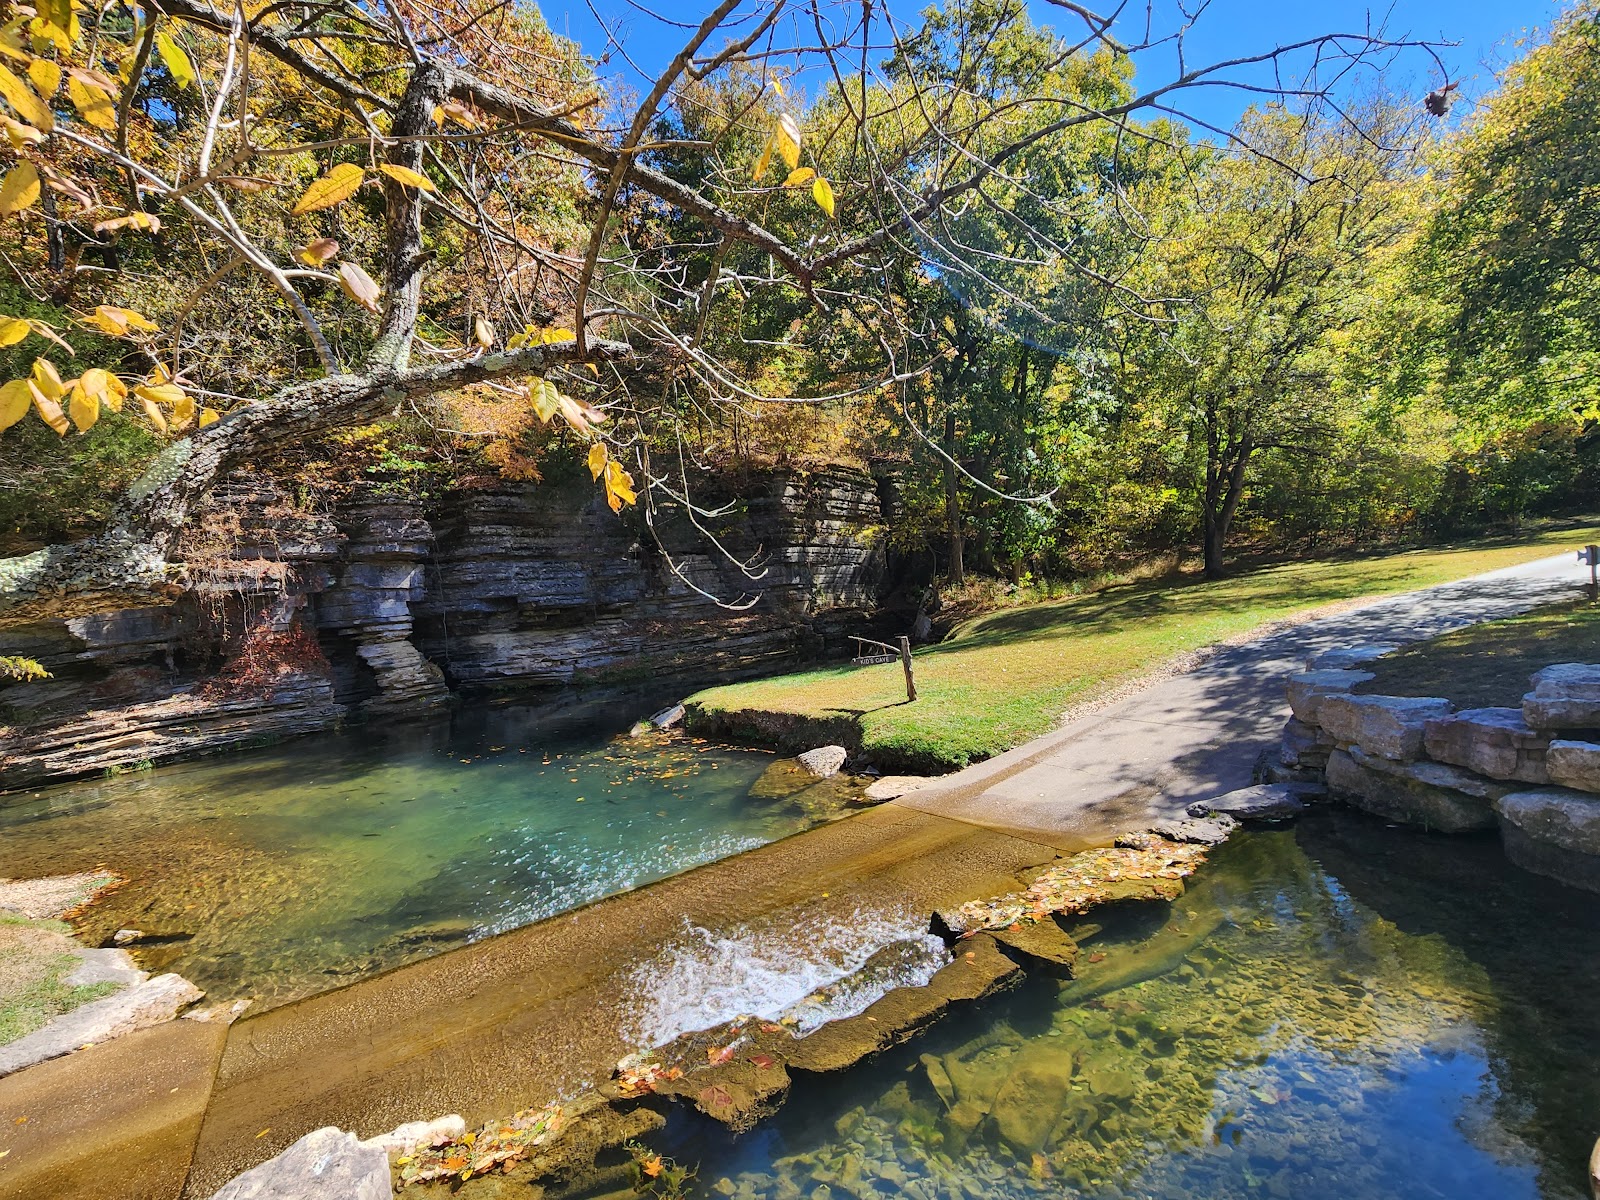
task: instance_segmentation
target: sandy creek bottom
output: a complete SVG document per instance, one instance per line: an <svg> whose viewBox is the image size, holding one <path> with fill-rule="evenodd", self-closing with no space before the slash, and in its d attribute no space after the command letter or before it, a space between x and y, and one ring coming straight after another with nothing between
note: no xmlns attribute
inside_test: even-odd
<svg viewBox="0 0 1600 1200"><path fill-rule="evenodd" d="M735 1141L700 1119L675 1114L655 1147L697 1170L690 1194L783 1200L902 1196L918 1200L1047 1196L1208 1200L1216 1198L1584 1198L1587 1153L1600 1129L1600 898L1554 886L1508 866L1494 841L1410 834L1348 812L1322 810L1291 829L1241 835L1218 852L1176 904L1102 911L1073 931L1083 944L1076 981L1033 978L1020 990L840 1078L799 1083L779 1116Z"/></svg>

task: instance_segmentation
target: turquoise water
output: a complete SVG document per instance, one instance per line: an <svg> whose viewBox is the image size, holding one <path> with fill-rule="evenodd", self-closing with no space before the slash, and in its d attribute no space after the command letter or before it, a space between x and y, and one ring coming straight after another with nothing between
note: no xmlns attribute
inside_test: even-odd
<svg viewBox="0 0 1600 1200"><path fill-rule="evenodd" d="M1111 1200L1499 1198L1587 1200L1585 1160L1600 1129L1600 897L1564 889L1507 866L1495 842L1413 835L1349 813L1319 813L1292 830L1250 834L1223 848L1176 904L1103 911L1075 929L1083 950L1076 981L1033 979L1023 989L832 1082L800 1081L777 1119L734 1142L707 1124L676 1115L660 1148L697 1171L694 1195L797 1200L1077 1197Z"/></svg>
<svg viewBox="0 0 1600 1200"><path fill-rule="evenodd" d="M547 916L797 832L845 811L849 789L831 781L791 796L750 795L773 756L658 733L635 738L596 735L594 715L558 724L539 709L508 707L471 710L442 725L385 732L371 728L297 740L280 748L0 798L0 875L34 876L105 867L129 881L89 911L84 923L91 939L128 927L171 939L136 951L145 968L180 971L218 999L245 996L276 1003Z"/></svg>

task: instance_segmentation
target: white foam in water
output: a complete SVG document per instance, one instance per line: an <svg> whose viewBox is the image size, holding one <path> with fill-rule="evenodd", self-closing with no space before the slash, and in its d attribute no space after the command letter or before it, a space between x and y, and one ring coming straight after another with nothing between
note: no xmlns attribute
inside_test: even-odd
<svg viewBox="0 0 1600 1200"><path fill-rule="evenodd" d="M922 985L951 958L942 940L928 932L926 915L909 911L857 912L845 920L803 913L758 929L742 925L720 935L685 920L685 934L631 973L632 990L639 999L628 1033L630 1041L641 1048L661 1045L687 1032L709 1028L743 1015L773 1021L792 1015L803 1034L831 1020L857 1014L894 987Z"/></svg>

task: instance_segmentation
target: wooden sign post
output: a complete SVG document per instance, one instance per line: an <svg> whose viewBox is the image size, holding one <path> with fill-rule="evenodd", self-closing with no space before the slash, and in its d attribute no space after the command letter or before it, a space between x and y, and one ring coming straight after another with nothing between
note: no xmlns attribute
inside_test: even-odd
<svg viewBox="0 0 1600 1200"><path fill-rule="evenodd" d="M899 660L903 667L908 701L915 701L917 697L914 680L909 637L900 636L897 646L862 637L852 637L857 644L857 653L850 661L856 665L887 664ZM866 646L878 647L878 653L865 653Z"/></svg>

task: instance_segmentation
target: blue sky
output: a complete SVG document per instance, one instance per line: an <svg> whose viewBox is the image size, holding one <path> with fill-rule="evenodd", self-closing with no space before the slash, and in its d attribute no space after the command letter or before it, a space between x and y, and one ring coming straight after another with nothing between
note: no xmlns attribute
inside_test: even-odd
<svg viewBox="0 0 1600 1200"><path fill-rule="evenodd" d="M1439 52L1452 78L1461 78L1465 95L1479 95L1492 84L1494 67L1515 56L1514 40L1549 22L1563 7L1555 0L1396 0L1385 9L1345 0L1214 0L1192 30L1185 50L1190 64L1250 54L1329 31L1356 32L1384 23L1390 36L1459 43ZM599 53L606 41L591 9L623 29L626 58L643 71L655 71L668 61L688 35L645 14L629 0L543 0L540 6L553 29L577 40L588 52ZM1206 88L1184 100L1185 110L1218 125L1230 125L1249 99L1240 92ZM1413 54L1393 73L1392 82L1420 94L1440 81L1429 60ZM697 22L709 5L703 0L651 0L646 6L677 21ZM1029 0L1034 22L1069 31L1076 18L1043 0ZM622 55L615 55L602 73L638 88L642 80ZM1171 52L1165 58L1139 65L1145 80L1172 74ZM925 6L926 0L895 0L891 9L903 20ZM1172 0L1157 0L1157 11L1176 12ZM1135 0L1127 6L1143 20L1144 5Z"/></svg>

